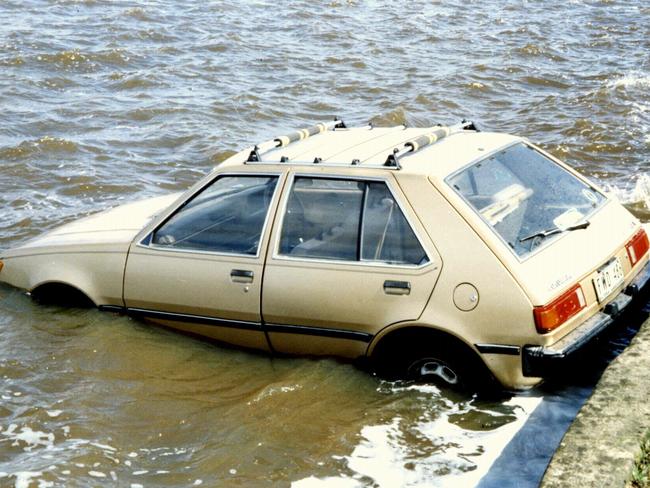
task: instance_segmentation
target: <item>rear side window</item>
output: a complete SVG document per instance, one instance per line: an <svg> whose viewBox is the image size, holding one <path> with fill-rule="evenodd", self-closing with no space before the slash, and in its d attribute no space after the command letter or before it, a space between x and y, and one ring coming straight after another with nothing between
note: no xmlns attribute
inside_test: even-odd
<svg viewBox="0 0 650 488"><path fill-rule="evenodd" d="M157 247L250 255L256 255L258 251L262 232L277 183L277 176L223 176L213 182L190 200L174 214L153 234L151 243Z"/></svg>
<svg viewBox="0 0 650 488"><path fill-rule="evenodd" d="M298 177L294 182L288 202L282 226L279 251L281 255L319 259L373 262L402 265L417 265L426 263L428 259L425 252L385 183L337 179Z"/></svg>

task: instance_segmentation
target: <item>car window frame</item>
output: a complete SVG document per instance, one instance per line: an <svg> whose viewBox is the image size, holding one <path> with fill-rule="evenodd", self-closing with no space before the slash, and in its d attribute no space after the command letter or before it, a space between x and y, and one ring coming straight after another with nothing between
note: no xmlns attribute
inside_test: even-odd
<svg viewBox="0 0 650 488"><path fill-rule="evenodd" d="M282 171L249 172L245 171L228 171L215 174L183 199L146 233L144 237L138 241L137 246L158 251L188 254L243 258L258 260L264 255L264 243L275 213L273 211L282 195L286 173ZM260 234L260 242L255 255L239 253L182 248L173 248L161 246L152 243L152 236L174 216L184 209L186 204L191 201L208 187L222 177L276 177L277 180Z"/></svg>
<svg viewBox="0 0 650 488"><path fill-rule="evenodd" d="M424 240L406 209L405 200L394 187L398 186L386 178L379 176L356 175L332 173L292 172L287 176L281 201L277 211L278 216L275 220L274 225L275 230L272 254L272 260L299 262L303 262L336 265L340 265L411 270L420 270L433 265L432 253L428 250ZM425 254L427 262L420 264L391 263L378 261L365 260L350 260L315 258L304 256L291 256L280 253L280 245L287 207L296 178L307 178L335 180L380 182L385 184ZM361 240L363 230L358 235ZM359 226L363 229L363 225Z"/></svg>
<svg viewBox="0 0 650 488"><path fill-rule="evenodd" d="M557 158L528 141L527 139L521 138L486 153L457 169L443 178L444 183L449 191L461 201L471 213L477 217L489 230L492 236L496 236L500 242L519 263L523 263L527 261L549 247L570 235L570 232L563 232L559 234L553 239L544 242L533 251L522 257L518 254L496 230L474 207L464 195L454 189L451 180L456 176L463 172L470 167L480 162L488 159L498 153L516 145L522 144L545 157L562 169L582 182L591 189L604 197L603 202L589 214L584 219L588 220L598 213L611 202L607 194L582 175L578 173L565 163Z"/></svg>

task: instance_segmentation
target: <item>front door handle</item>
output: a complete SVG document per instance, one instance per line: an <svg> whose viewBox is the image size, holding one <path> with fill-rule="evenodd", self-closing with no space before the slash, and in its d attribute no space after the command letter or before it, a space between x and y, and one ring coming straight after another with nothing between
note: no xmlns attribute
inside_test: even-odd
<svg viewBox="0 0 650 488"><path fill-rule="evenodd" d="M383 286L385 294L398 295L406 295L410 294L411 288L410 282L402 281L386 280Z"/></svg>
<svg viewBox="0 0 650 488"><path fill-rule="evenodd" d="M232 269L230 275L231 281L237 283L252 283L253 281L254 275L253 271L248 270Z"/></svg>

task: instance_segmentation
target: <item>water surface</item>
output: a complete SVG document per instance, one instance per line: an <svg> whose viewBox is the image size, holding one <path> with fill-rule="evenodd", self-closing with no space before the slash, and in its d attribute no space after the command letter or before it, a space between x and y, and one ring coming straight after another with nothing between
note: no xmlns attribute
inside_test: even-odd
<svg viewBox="0 0 650 488"><path fill-rule="evenodd" d="M128 2L10 0L0 3L0 98L0 248L10 247L49 228L107 206L184 189L234 151L282 132L340 115L350 125L406 123L415 127L473 119L481 128L525 135L594 179L625 202L641 219L650 220L650 95L650 9L644 1L376 2L160 1ZM527 473L518 486L535 485L554 444L593 383L592 376L494 401L464 398L429 387L386 384L352 366L331 360L279 359L218 347L108 313L37 306L22 293L3 286L0 290L0 486L338 486L472 486L494 465L482 486L503 486L506 471ZM547 405L548 433L537 451L502 449L540 405ZM634 332L624 333L603 354L618 352ZM512 446L536 445L531 434Z"/></svg>

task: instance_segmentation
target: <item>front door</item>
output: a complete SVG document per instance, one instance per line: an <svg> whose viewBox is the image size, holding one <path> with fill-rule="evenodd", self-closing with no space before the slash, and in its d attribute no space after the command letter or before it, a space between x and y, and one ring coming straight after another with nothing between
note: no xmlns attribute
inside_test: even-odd
<svg viewBox="0 0 650 488"><path fill-rule="evenodd" d="M441 260L431 243L418 237L426 234L416 219L410 218L406 202L389 176L385 179L328 178L296 175L282 203L283 217L275 226L264 276L262 307L263 317L273 349L279 352L336 355L354 357L363 355L372 336L384 327L393 323L417 319L426 305L439 275Z"/></svg>
<svg viewBox="0 0 650 488"><path fill-rule="evenodd" d="M264 258L268 242L269 218L277 204L280 175L224 174L217 177L192 196L145 238L131 247L126 266L124 289L125 304L129 313L135 314L167 326L234 344L261 349L269 349L261 325L260 301Z"/></svg>

